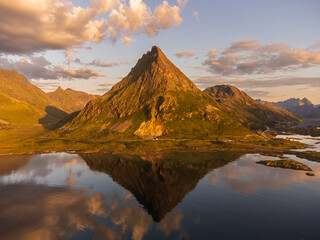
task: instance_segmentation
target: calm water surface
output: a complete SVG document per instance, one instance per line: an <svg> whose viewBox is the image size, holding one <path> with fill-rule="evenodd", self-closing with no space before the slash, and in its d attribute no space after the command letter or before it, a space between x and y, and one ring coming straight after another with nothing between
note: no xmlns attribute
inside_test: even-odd
<svg viewBox="0 0 320 240"><path fill-rule="evenodd" d="M62 153L28 156L0 156L0 239L176 239L316 239L320 239L320 164L292 156L286 156L312 167L315 177L309 177L302 171L272 168L257 164L259 160L275 160L279 158L254 154L220 153L183 153L139 156L100 154L88 154L82 155Z"/></svg>

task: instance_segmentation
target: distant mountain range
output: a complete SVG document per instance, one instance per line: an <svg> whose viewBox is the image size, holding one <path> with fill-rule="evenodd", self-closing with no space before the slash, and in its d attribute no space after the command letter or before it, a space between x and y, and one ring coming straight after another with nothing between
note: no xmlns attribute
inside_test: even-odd
<svg viewBox="0 0 320 240"><path fill-rule="evenodd" d="M59 87L53 92L49 92L48 95L50 98L56 102L68 113L76 112L77 111L82 110L89 101L100 96L94 95L93 95L80 91L76 91L69 88L68 88L64 90L60 87Z"/></svg>
<svg viewBox="0 0 320 240"><path fill-rule="evenodd" d="M273 102L269 102L258 99L256 101L261 104L268 105L272 104L299 116L303 118L312 119L319 119L320 117L320 105L314 105L311 101L306 98L301 99L299 98L290 98L290 99L283 101Z"/></svg>
<svg viewBox="0 0 320 240"><path fill-rule="evenodd" d="M22 75L13 70L9 71L9 70L0 69L0 124L40 124L47 126L57 123L74 111L78 111L82 109L89 100L94 98L94 96L81 92L70 90L63 90L59 88L54 92L48 94L32 84Z"/></svg>

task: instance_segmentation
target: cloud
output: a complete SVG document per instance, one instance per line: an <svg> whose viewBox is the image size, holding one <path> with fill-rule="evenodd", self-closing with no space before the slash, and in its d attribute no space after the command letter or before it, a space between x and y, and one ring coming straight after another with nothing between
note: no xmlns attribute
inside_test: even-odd
<svg viewBox="0 0 320 240"><path fill-rule="evenodd" d="M223 84L229 84L234 85L241 88L270 88L275 87L286 86L305 85L311 87L320 87L320 77L282 77L276 78L254 79L248 78L240 80L223 78L212 76L195 76L193 82L197 85L202 89L216 85Z"/></svg>
<svg viewBox="0 0 320 240"><path fill-rule="evenodd" d="M178 4L181 8L184 8L188 2L188 0L177 0Z"/></svg>
<svg viewBox="0 0 320 240"><path fill-rule="evenodd" d="M320 40L317 41L309 47L312 49L320 49Z"/></svg>
<svg viewBox="0 0 320 240"><path fill-rule="evenodd" d="M194 11L192 14L192 15L198 22L200 20L199 16L199 12L198 11Z"/></svg>
<svg viewBox="0 0 320 240"><path fill-rule="evenodd" d="M9 69L13 69L27 77L29 79L76 79L74 78L83 79L88 79L90 78L105 77L97 71L92 70L87 67L85 67L78 69L70 69L57 66L53 66L52 63L47 60L42 56L31 56L23 58L17 61L12 60L0 56L0 68Z"/></svg>
<svg viewBox="0 0 320 240"><path fill-rule="evenodd" d="M75 63L84 65L88 66L101 67L107 67L107 68L119 66L124 64L128 64L129 63L124 61L116 62L106 62L106 61L94 58L91 62L87 63L82 62L79 58L76 58L72 60Z"/></svg>
<svg viewBox="0 0 320 240"><path fill-rule="evenodd" d="M209 51L208 54L209 57L214 57L218 51L218 49L213 49Z"/></svg>
<svg viewBox="0 0 320 240"><path fill-rule="evenodd" d="M265 96L269 95L270 92L268 91L253 90L249 90L245 89L244 92L246 92L250 97L255 98L265 97Z"/></svg>
<svg viewBox="0 0 320 240"><path fill-rule="evenodd" d="M92 62L87 64L88 65L98 67L113 67L118 66L124 64L128 64L122 61L120 62L115 62L109 63L111 62L102 61L98 59L94 59Z"/></svg>
<svg viewBox="0 0 320 240"><path fill-rule="evenodd" d="M257 74L261 74L272 73L280 71L284 71L295 70L303 68L309 68L315 66L320 66L320 51L318 51L307 49L293 49L286 45L279 43L275 43L264 45L260 44L258 40L244 40L242 41L234 42L227 48L220 50L214 49L208 52L209 58L205 60L204 65L209 67L209 71L215 74L224 75L234 75Z"/></svg>
<svg viewBox="0 0 320 240"><path fill-rule="evenodd" d="M72 69L57 67L55 67L53 71L57 73L57 78L74 79L74 78L81 79L87 79L100 77L104 77L106 76L101 74L97 71L94 71L86 67L85 67L78 69Z"/></svg>
<svg viewBox="0 0 320 240"><path fill-rule="evenodd" d="M128 5L121 3L117 9L113 9L109 15L108 24L109 38L113 40L120 38L122 39L122 43L127 45L134 40L130 37L135 33L139 33L144 32L149 36L153 36L157 35L160 30L166 30L178 25L182 22L182 18L180 16L180 8L177 6L171 6L167 1L163 1L163 3L155 8L153 14L149 7L141 0L130 0Z"/></svg>
<svg viewBox="0 0 320 240"><path fill-rule="evenodd" d="M67 49L65 52L65 57L69 63L73 61L73 55L74 55L78 52L73 49Z"/></svg>
<svg viewBox="0 0 320 240"><path fill-rule="evenodd" d="M183 51L175 53L175 56L179 58L188 57L196 56L195 55L196 53L192 51Z"/></svg>
<svg viewBox="0 0 320 240"><path fill-rule="evenodd" d="M8 59L9 58L0 57L0 68L7 69L13 69L18 72L31 79L40 79L38 78L47 79L57 79L57 74L53 72L54 71L47 68L51 66L51 62L47 61L43 56L35 57L36 56L31 56L27 58L21 58L20 60L16 61Z"/></svg>
<svg viewBox="0 0 320 240"><path fill-rule="evenodd" d="M66 49L83 46L87 42L98 43L105 39L110 39L114 41L121 39L125 45L134 40L132 36L137 34L146 33L151 36L158 34L159 31L171 28L180 24L183 20L180 16L181 6L172 6L166 1L155 7L154 12L141 0L130 0L128 5L126 1L114 0L93 0L91 5L85 8L73 5L73 2L69 0L42 0L41 2L33 0L18 0L12 1L0 0L0 52L8 54L28 54L47 50Z"/></svg>
<svg viewBox="0 0 320 240"><path fill-rule="evenodd" d="M99 92L100 92L104 93L110 90L115 84L116 83L101 83L103 84L99 84L99 87L101 88L95 89Z"/></svg>

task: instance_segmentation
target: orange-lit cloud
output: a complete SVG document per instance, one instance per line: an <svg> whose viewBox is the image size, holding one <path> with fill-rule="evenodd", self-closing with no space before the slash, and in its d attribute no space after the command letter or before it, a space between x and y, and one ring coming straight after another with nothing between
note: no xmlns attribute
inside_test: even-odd
<svg viewBox="0 0 320 240"><path fill-rule="evenodd" d="M253 79L251 78L233 79L222 78L214 76L193 76L193 82L202 89L216 85L223 84L229 84L234 85L241 88L266 88L266 87L270 88L274 87L285 86L304 85L312 87L320 87L320 77L282 77L282 76L275 78L271 78Z"/></svg>
<svg viewBox="0 0 320 240"><path fill-rule="evenodd" d="M198 11L194 11L192 14L194 18L198 21L200 20L199 13Z"/></svg>
<svg viewBox="0 0 320 240"><path fill-rule="evenodd" d="M56 72L58 77L65 78L65 79L72 78L87 79L92 78L103 77L106 76L101 74L97 71L94 71L86 67L78 69L72 69L57 67L55 67L54 72Z"/></svg>
<svg viewBox="0 0 320 240"><path fill-rule="evenodd" d="M280 71L297 70L295 69L307 68L320 65L320 51L312 50L310 48L306 49L294 49L284 44L279 43L275 43L264 45L260 44L258 40L243 40L231 44L230 47L218 51L214 49L208 53L209 58L205 60L204 65L209 67L209 71L215 74L226 75L262 74L271 73Z"/></svg>
<svg viewBox="0 0 320 240"><path fill-rule="evenodd" d="M74 6L73 1L55 0L44 0L40 1L32 0L18 0L12 1L0 0L0 51L3 53L17 54L38 52L50 49L68 49L74 47L79 47L88 42L98 43L107 38L114 40L121 39L125 45L134 40L131 37L136 34L145 33L149 35L156 35L159 31L171 28L180 24L183 20L180 16L181 6L172 6L165 0L152 11L142 0L130 0L128 4L124 1L116 0L93 0L91 5L85 8Z"/></svg>
<svg viewBox="0 0 320 240"><path fill-rule="evenodd" d="M175 53L175 56L179 58L187 57L191 57L196 55L196 53L192 51L183 51Z"/></svg>

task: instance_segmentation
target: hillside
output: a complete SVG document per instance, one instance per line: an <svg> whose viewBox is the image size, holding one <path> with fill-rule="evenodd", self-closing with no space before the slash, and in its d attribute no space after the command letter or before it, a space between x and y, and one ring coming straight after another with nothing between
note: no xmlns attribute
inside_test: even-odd
<svg viewBox="0 0 320 240"><path fill-rule="evenodd" d="M71 113L77 111L82 110L89 101L97 97L97 96L92 95L85 92L80 91L76 91L69 88L64 90L60 87L59 87L53 92L51 92L47 93L50 98L54 101L58 103L67 113Z"/></svg>
<svg viewBox="0 0 320 240"><path fill-rule="evenodd" d="M55 123L59 121L67 115L56 102L51 99L47 94L37 87L32 84L22 75L12 70L0 69L0 95L1 93L0 105L2 109L1 116L2 118L10 123L20 123L22 124L39 123L46 125Z"/></svg>
<svg viewBox="0 0 320 240"><path fill-rule="evenodd" d="M46 113L38 108L25 102L15 99L4 94L0 92L0 123L1 125L1 120L8 123L4 125L11 124L31 124L38 123L39 119L45 117Z"/></svg>
<svg viewBox="0 0 320 240"><path fill-rule="evenodd" d="M92 100L79 114L74 120L63 128L63 134L70 134L75 137L84 136L93 136L97 137L115 134L118 136L138 136L144 138L153 138L164 136L175 138L211 138L218 135L241 135L249 133L247 129L242 127L240 123L233 119L213 100L196 87L164 54L158 47L153 47L151 51L144 55L137 63L130 73L101 98Z"/></svg>
<svg viewBox="0 0 320 240"><path fill-rule="evenodd" d="M216 85L218 86L211 87L204 90L204 93L211 97L221 105L228 109L229 113L239 120L243 124L248 127L255 130L259 129L263 129L267 126L274 127L285 127L294 125L299 123L299 118L288 112L278 107L269 104L263 105L258 103L244 92L240 90L233 86L227 85Z"/></svg>

